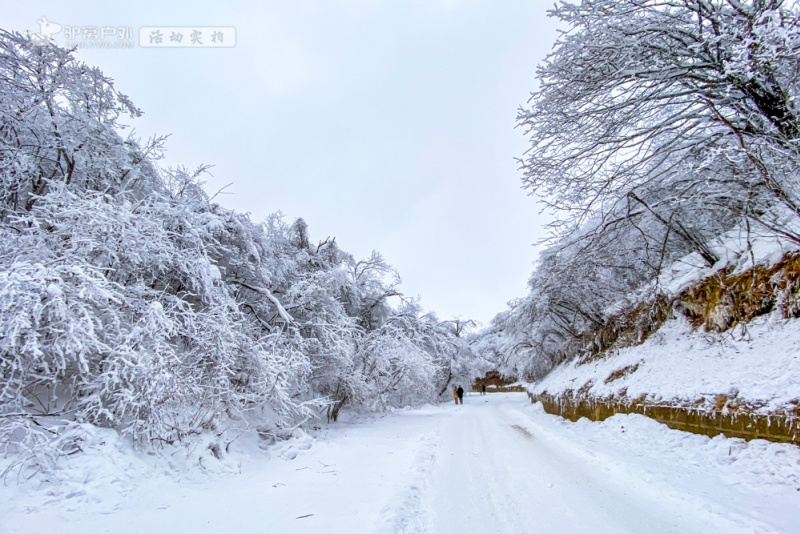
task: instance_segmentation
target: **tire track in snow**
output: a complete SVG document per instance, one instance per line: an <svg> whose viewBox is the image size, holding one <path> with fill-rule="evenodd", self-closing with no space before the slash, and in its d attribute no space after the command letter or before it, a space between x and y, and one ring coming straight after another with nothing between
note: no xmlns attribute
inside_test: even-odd
<svg viewBox="0 0 800 534"><path fill-rule="evenodd" d="M507 482L507 471L509 467L502 453L498 448L498 434L496 425L489 424L485 418L480 418L476 420L474 435L481 437L473 442L481 444L475 456L475 464L479 469L479 473L475 480L483 483L484 496L487 501L489 515L486 519L491 519L491 524L484 527L493 529L497 532L510 532L526 534L527 530L523 527L524 523L518 512L518 501L520 497L513 492ZM520 438L516 435L509 435L505 437L513 441Z"/></svg>
<svg viewBox="0 0 800 534"><path fill-rule="evenodd" d="M508 453L525 445L523 436L506 425L499 424L492 413L487 413L487 406L477 405L462 408L449 420L443 430L443 439L440 451L440 460L428 495L431 501L430 508L434 510L433 524L436 532L461 531L512 532L516 534L528 532L529 522L519 514L524 508L526 496L515 493L520 486L509 485L508 480L520 466L509 463Z"/></svg>
<svg viewBox="0 0 800 534"><path fill-rule="evenodd" d="M422 534L433 532L430 528L431 512L425 504L424 498L428 488L430 477L436 466L439 446L439 435L432 433L420 438L416 454L411 468L406 477L407 481L406 485L393 496L390 502L382 511L380 524L376 531L380 533L395 534L417 533Z"/></svg>
<svg viewBox="0 0 800 534"><path fill-rule="evenodd" d="M532 440L534 437L532 433L528 430L519 425L515 424L510 426L519 432L527 438Z"/></svg>

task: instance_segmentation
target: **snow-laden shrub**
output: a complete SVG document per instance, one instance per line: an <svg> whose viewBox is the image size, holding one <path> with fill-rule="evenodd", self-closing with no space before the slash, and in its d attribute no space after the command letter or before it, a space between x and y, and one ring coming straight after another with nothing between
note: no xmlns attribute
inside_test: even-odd
<svg viewBox="0 0 800 534"><path fill-rule="evenodd" d="M219 413L269 401L288 406L290 392L276 386L290 379L278 376L306 372L307 364L295 354L284 355L281 346L262 334L242 312L206 252L213 240L196 232L175 232L175 225L191 226L185 208L155 194L136 202L87 192L82 198L62 190L41 199L27 216L20 232L5 234L4 263L8 268L0 273L1 338L3 400L22 410L36 403L49 407L44 413L73 411L78 419L117 426L143 438L176 439L193 428L184 410Z"/></svg>

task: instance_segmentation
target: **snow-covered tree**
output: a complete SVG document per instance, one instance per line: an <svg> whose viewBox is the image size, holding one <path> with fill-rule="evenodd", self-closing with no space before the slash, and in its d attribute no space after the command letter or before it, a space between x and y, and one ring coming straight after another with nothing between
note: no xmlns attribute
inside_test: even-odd
<svg viewBox="0 0 800 534"><path fill-rule="evenodd" d="M800 160L797 98L800 91L800 9L796 3L779 0L585 0L560 2L549 12L567 27L538 71L539 87L517 117L532 143L522 162L524 187L547 203L556 216L548 249L543 253L529 282L530 294L495 319L492 332L506 367L536 377L567 357L575 356L592 344L592 333L601 330L613 314L636 303L638 289L648 287L647 299L656 299L660 272L677 259L693 253L710 267L720 259L710 243L734 226L752 227L800 242L791 222L800 216Z"/></svg>
<svg viewBox="0 0 800 534"><path fill-rule="evenodd" d="M738 210L750 191L799 214L796 178L798 131L796 100L799 86L797 54L800 49L800 28L796 3L779 0L738 1L732 0L585 0L579 3L561 2L550 12L569 26L537 73L541 88L532 95L530 108L520 110L519 123L527 129L532 144L524 163L524 184L530 191L541 193L552 206L567 216L561 222L575 226L606 212L630 194L667 185L675 202L696 203L713 200Z"/></svg>
<svg viewBox="0 0 800 534"><path fill-rule="evenodd" d="M221 436L228 424L291 426L325 412L334 420L343 406L376 409L435 400L443 367L453 361L453 335L401 295L397 273L377 252L358 262L330 237L315 244L303 219L288 223L277 213L261 223L212 203L201 186L204 169L159 168L163 137L142 145L136 138L123 136L125 121L141 113L100 71L78 62L70 51L0 30L0 383L0 442L5 449L38 462L36 448L59 443L60 427L78 422L114 427L142 444L173 443L210 429Z"/></svg>

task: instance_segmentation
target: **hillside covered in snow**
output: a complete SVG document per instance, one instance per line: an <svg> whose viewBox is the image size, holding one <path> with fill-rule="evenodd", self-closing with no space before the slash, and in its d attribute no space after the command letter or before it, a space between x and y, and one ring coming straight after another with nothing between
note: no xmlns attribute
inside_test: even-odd
<svg viewBox="0 0 800 534"><path fill-rule="evenodd" d="M517 118L531 141L523 162L523 187L540 196L556 216L548 244L529 280L530 292L497 316L478 344L479 353L496 361L500 371L530 383L530 392L590 400L613 399L630 404L639 401L785 415L795 421L800 395L797 336L800 227L800 112L797 108L800 80L796 55L800 47L800 14L795 5L783 2L560 2L551 12L568 27L538 71L539 87Z"/></svg>

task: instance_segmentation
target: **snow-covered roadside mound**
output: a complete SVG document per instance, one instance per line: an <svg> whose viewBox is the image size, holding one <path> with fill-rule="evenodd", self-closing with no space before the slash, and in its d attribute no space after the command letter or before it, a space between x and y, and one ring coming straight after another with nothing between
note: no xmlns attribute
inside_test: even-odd
<svg viewBox="0 0 800 534"><path fill-rule="evenodd" d="M132 495L140 494L150 487L177 487L182 484L198 484L240 475L252 462L272 458L290 460L311 447L315 439L301 428L290 429L279 441L266 440L255 431L230 430L229 445L221 451L219 436L210 431L170 445L154 446L145 450L136 449L127 438L117 431L88 424L72 424L60 432L59 440L69 440L72 453L55 455L50 443L20 455L0 456L0 511L0 518L16 514L37 514L54 510L77 512L88 509L100 514L112 514L127 505ZM5 532L1 518L0 532Z"/></svg>
<svg viewBox="0 0 800 534"><path fill-rule="evenodd" d="M796 409L800 399L800 320L786 320L773 315L759 318L724 334L708 333L692 329L684 318L670 319L641 345L609 352L602 358L582 364L572 361L557 368L539 382L528 385L529 392L535 395L546 393L553 395L577 391L592 397L622 397L646 400L651 403L694 403L704 399L713 404L719 394L736 400L758 413L771 413Z"/></svg>

